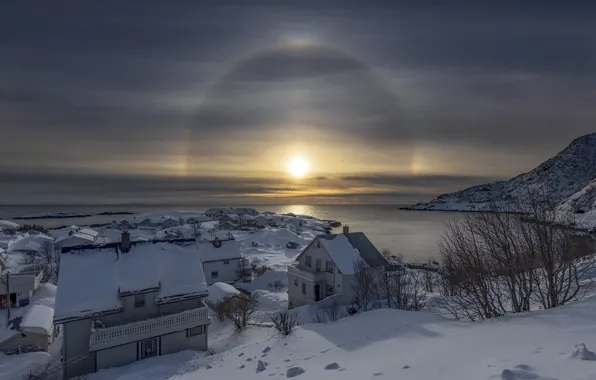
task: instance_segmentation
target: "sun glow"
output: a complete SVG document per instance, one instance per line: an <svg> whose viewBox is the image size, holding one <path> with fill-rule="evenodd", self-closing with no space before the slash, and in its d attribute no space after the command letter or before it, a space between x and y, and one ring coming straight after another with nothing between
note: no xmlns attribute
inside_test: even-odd
<svg viewBox="0 0 596 380"><path fill-rule="evenodd" d="M296 156L289 161L287 165L287 171L293 176L297 178L301 178L308 172L309 166L307 161L303 157Z"/></svg>

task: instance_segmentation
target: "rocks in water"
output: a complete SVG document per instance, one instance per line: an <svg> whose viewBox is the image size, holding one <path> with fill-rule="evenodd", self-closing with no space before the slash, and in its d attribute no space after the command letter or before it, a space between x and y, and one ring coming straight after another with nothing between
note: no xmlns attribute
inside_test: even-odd
<svg viewBox="0 0 596 380"><path fill-rule="evenodd" d="M245 365L244 364L239 367L241 369L245 368Z"/></svg>
<svg viewBox="0 0 596 380"><path fill-rule="evenodd" d="M265 349L263 349L262 353L266 353L272 350L271 349L268 345Z"/></svg>
<svg viewBox="0 0 596 380"><path fill-rule="evenodd" d="M303 368L299 367L290 367L286 372L286 377L288 378L292 378L300 375L306 372L305 371Z"/></svg>
<svg viewBox="0 0 596 380"><path fill-rule="evenodd" d="M338 364L339 363L333 362L335 363L331 363L324 367L326 368L323 369L328 370L336 370L340 368Z"/></svg>
<svg viewBox="0 0 596 380"><path fill-rule="evenodd" d="M404 369L408 369L411 367L409 365L405 365L401 368Z"/></svg>

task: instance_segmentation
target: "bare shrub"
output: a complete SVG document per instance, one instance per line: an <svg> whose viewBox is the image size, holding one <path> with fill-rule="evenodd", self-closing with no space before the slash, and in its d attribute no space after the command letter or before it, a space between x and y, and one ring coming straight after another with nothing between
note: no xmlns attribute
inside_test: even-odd
<svg viewBox="0 0 596 380"><path fill-rule="evenodd" d="M268 289L271 290L273 289L278 290L284 288L284 283L280 280L274 280L276 281L269 282L267 286Z"/></svg>
<svg viewBox="0 0 596 380"><path fill-rule="evenodd" d="M529 311L532 300L539 302L543 308L552 308L566 303L583 295L591 282L587 273L594 268L592 260L582 262L579 258L592 253L590 244L574 230L571 218L563 217L555 210L555 204L535 193L529 193L523 208L527 214L507 213L497 207L493 207L490 212L465 214L461 220L448 224L440 249L444 267L441 272L440 289L449 299L446 309L458 318L462 317L474 320L500 316L506 313Z"/></svg>
<svg viewBox="0 0 596 380"><path fill-rule="evenodd" d="M241 330L246 327L250 319L258 307L258 299L256 295L250 294L252 295L240 295L230 298L226 303L225 312L225 316L232 321L237 329Z"/></svg>
<svg viewBox="0 0 596 380"><path fill-rule="evenodd" d="M403 268L399 268L399 270L392 272L386 272L385 277L387 302L389 307L404 310L420 310L423 306L423 301L425 297L424 287L425 271Z"/></svg>
<svg viewBox="0 0 596 380"><path fill-rule="evenodd" d="M297 320L295 314L287 311L283 311L285 312L281 312L275 316L271 317L271 319L277 331L287 336L290 335L293 329L297 324Z"/></svg>
<svg viewBox="0 0 596 380"><path fill-rule="evenodd" d="M380 299L379 286L382 286L379 282L380 278L379 273L379 268L371 268L362 260L354 261L353 290L354 296L353 303L357 305L359 310L367 311Z"/></svg>
<svg viewBox="0 0 596 380"><path fill-rule="evenodd" d="M271 268L263 263L261 259L257 258L254 258L250 263L249 267L251 272L253 276L253 278L256 278L262 275L266 272L271 270Z"/></svg>
<svg viewBox="0 0 596 380"><path fill-rule="evenodd" d="M46 259L46 263L49 264L53 262L55 258L55 251L53 242L49 240L44 240L41 244L40 248L42 256Z"/></svg>

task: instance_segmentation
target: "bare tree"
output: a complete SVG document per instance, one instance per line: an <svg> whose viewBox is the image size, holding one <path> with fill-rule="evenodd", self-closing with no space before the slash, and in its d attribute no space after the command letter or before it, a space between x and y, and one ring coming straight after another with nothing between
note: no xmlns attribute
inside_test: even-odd
<svg viewBox="0 0 596 380"><path fill-rule="evenodd" d="M46 260L46 263L49 264L53 262L55 258L54 247L54 245L52 241L48 240L44 240L42 244L41 245L41 252L43 256Z"/></svg>
<svg viewBox="0 0 596 380"><path fill-rule="evenodd" d="M297 324L297 320L295 314L287 311L283 311L285 312L281 312L275 316L271 317L271 319L277 331L285 335L290 335L293 329Z"/></svg>
<svg viewBox="0 0 596 380"><path fill-rule="evenodd" d="M241 295L233 297L228 300L225 310L226 317L232 321L237 329L241 330L246 327L250 319L258 307L258 300L257 295Z"/></svg>
<svg viewBox="0 0 596 380"><path fill-rule="evenodd" d="M440 248L443 262L441 287L444 295L450 297L449 311L457 317L464 317L475 320L495 317L510 312L529 311L532 299L540 302L544 308L555 307L582 296L589 283L587 272L593 269L593 260L578 259L591 253L590 244L574 230L571 218L563 217L556 211L555 204L539 194L529 192L523 205L518 207L527 213L508 213L494 206L490 212L465 214L463 218L448 225Z"/></svg>
<svg viewBox="0 0 596 380"><path fill-rule="evenodd" d="M365 311L369 310L379 299L379 286L382 286L379 282L380 279L378 274L379 272L378 268L371 268L362 260L358 260L353 263L354 276L353 274L353 290L354 298L353 303L358 306L358 309Z"/></svg>
<svg viewBox="0 0 596 380"><path fill-rule="evenodd" d="M202 225L199 223L193 223L192 226L192 235L194 238L198 238L201 237L200 225Z"/></svg>
<svg viewBox="0 0 596 380"><path fill-rule="evenodd" d="M396 271L386 273L386 294L389 307L404 310L421 310L423 301L425 297L424 286L424 271L404 268L400 268Z"/></svg>

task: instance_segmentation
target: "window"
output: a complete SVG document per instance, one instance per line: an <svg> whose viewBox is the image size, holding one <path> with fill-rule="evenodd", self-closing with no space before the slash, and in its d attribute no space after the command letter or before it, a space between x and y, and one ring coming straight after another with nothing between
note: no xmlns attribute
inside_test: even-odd
<svg viewBox="0 0 596 380"><path fill-rule="evenodd" d="M311 256L308 256L308 254L305 258L305 265L309 267L312 267L312 260Z"/></svg>
<svg viewBox="0 0 596 380"><path fill-rule="evenodd" d="M135 295L135 308L140 308L145 306L145 294L137 294L139 295Z"/></svg>
<svg viewBox="0 0 596 380"><path fill-rule="evenodd" d="M158 349L157 351L158 345L157 338L154 338L146 340L140 342L140 359L143 359L149 357L156 356L158 353Z"/></svg>
<svg viewBox="0 0 596 380"><path fill-rule="evenodd" d="M321 259L318 259L317 257L316 262L316 272L321 272Z"/></svg>
<svg viewBox="0 0 596 380"><path fill-rule="evenodd" d="M224 259L223 264L229 264L230 260L225 260Z"/></svg>
<svg viewBox="0 0 596 380"><path fill-rule="evenodd" d="M298 281L296 278L294 281L294 285L297 286L298 286Z"/></svg>
<svg viewBox="0 0 596 380"><path fill-rule="evenodd" d="M218 278L218 271L212 271L211 274L211 278Z"/></svg>
<svg viewBox="0 0 596 380"><path fill-rule="evenodd" d="M187 338L194 336L200 335L204 333L204 326L198 326L193 328L187 329Z"/></svg>
<svg viewBox="0 0 596 380"><path fill-rule="evenodd" d="M320 242L317 242L317 248L321 248L321 246Z"/></svg>
<svg viewBox="0 0 596 380"><path fill-rule="evenodd" d="M326 285L326 294L329 295L333 294L333 286L329 285Z"/></svg>
<svg viewBox="0 0 596 380"><path fill-rule="evenodd" d="M327 260L326 263L326 272L333 273L333 262Z"/></svg>
<svg viewBox="0 0 596 380"><path fill-rule="evenodd" d="M306 294L306 283L303 282L302 285L302 294Z"/></svg>

